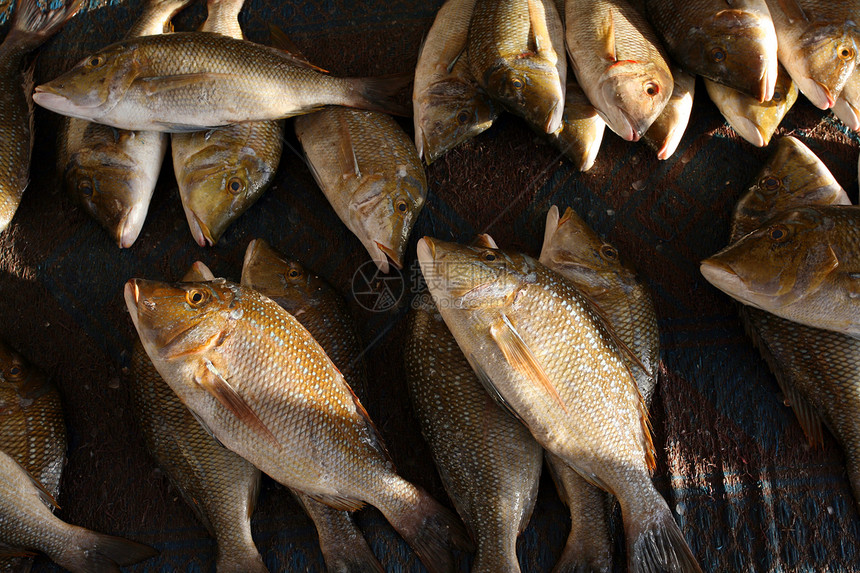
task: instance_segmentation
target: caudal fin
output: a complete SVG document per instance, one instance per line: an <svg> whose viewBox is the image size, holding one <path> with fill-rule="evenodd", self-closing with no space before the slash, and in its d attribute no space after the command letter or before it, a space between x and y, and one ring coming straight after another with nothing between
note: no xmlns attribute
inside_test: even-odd
<svg viewBox="0 0 860 573"><path fill-rule="evenodd" d="M413 72L402 73L370 78L355 78L351 79L354 97L349 104L353 107L395 115L407 117L412 115L412 105L410 99L402 97L406 89L411 83L413 79Z"/></svg>
<svg viewBox="0 0 860 573"><path fill-rule="evenodd" d="M71 539L60 555L50 555L55 562L75 573L119 573L119 567L133 564L157 555L158 551L148 546L122 538L96 533L83 528L76 527Z"/></svg>
<svg viewBox="0 0 860 573"><path fill-rule="evenodd" d="M17 46L23 52L31 51L40 45L58 31L79 10L83 0L71 0L61 7L43 12L37 0L20 0L16 6L11 29L5 40L4 44Z"/></svg>
<svg viewBox="0 0 860 573"><path fill-rule="evenodd" d="M624 518L628 550L628 572L633 573L656 573L664 571L672 573L702 573L700 566L686 542L668 507L663 503L659 509L650 515L650 519L635 520Z"/></svg>

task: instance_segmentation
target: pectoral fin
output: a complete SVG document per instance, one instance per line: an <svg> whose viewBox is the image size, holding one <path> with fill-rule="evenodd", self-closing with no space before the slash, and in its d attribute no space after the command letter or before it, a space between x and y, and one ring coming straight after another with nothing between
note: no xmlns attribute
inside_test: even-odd
<svg viewBox="0 0 860 573"><path fill-rule="evenodd" d="M541 0L528 0L528 6L531 28L531 32L534 42L535 52L544 55L549 52L554 54L550 37L546 22L546 11Z"/></svg>
<svg viewBox="0 0 860 573"><path fill-rule="evenodd" d="M207 72L203 73L180 74L168 76L161 76L139 77L135 79L135 83L139 82L146 95L153 96L168 91L185 88L218 80L231 80L234 76L227 74Z"/></svg>
<svg viewBox="0 0 860 573"><path fill-rule="evenodd" d="M514 418L527 427L528 427L525 421L516 411L504 398L498 391L487 373L475 359L471 353L467 358L481 384L487 392L497 404Z"/></svg>
<svg viewBox="0 0 860 573"><path fill-rule="evenodd" d="M334 495L314 494L304 494L309 497L334 509L341 511L356 511L360 509L364 506L364 502L354 499Z"/></svg>
<svg viewBox="0 0 860 573"><path fill-rule="evenodd" d="M610 9L598 32L598 37L599 41L598 48L598 55L602 58L615 63L617 60L613 11Z"/></svg>
<svg viewBox="0 0 860 573"><path fill-rule="evenodd" d="M789 23L793 24L801 20L808 21L807 17L803 10L796 0L778 0L778 4L786 16L789 20Z"/></svg>
<svg viewBox="0 0 860 573"><path fill-rule="evenodd" d="M19 466L36 489L40 499L49 507L55 509L59 509L60 507L50 492L34 477L21 466Z"/></svg>

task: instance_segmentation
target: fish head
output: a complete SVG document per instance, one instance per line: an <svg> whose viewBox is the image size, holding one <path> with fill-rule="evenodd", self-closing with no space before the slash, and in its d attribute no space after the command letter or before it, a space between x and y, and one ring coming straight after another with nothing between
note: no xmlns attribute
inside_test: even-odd
<svg viewBox="0 0 860 573"><path fill-rule="evenodd" d="M242 315L240 304L241 298L239 286L220 279L204 282L166 283L141 279L131 279L126 284L124 292L125 300L132 319L148 354L167 360L201 353L218 344L229 334L232 322Z"/></svg>
<svg viewBox="0 0 860 573"><path fill-rule="evenodd" d="M403 255L413 226L426 200L427 188L423 167L415 170L408 166L398 166L394 177L373 174L363 175L358 188L353 195L350 207L350 218L354 223L356 234L380 270L386 274L389 269L389 262L399 269L403 269Z"/></svg>
<svg viewBox="0 0 860 573"><path fill-rule="evenodd" d="M510 253L485 246L467 246L425 237L418 242L417 253L423 276L430 292L439 308L473 309L499 307L507 304L525 282L535 282L537 262L525 255Z"/></svg>
<svg viewBox="0 0 860 573"><path fill-rule="evenodd" d="M824 110L832 108L856 66L857 54L857 30L851 25L831 22L811 29L800 37L798 45L791 49L785 49L786 67L793 70L793 76L801 92L817 107Z"/></svg>
<svg viewBox="0 0 860 573"><path fill-rule="evenodd" d="M193 236L200 246L215 245L229 225L252 205L265 190L273 178L276 168L247 148L238 151L228 146L213 144L205 146L187 159L178 174L178 182L184 210ZM201 134L196 134L195 140L205 137Z"/></svg>
<svg viewBox="0 0 860 573"><path fill-rule="evenodd" d="M620 60L609 66L601 77L594 104L608 125L614 132L627 141L638 141L660 114L671 97L673 89L673 80L669 70L650 62L643 62Z"/></svg>
<svg viewBox="0 0 860 573"><path fill-rule="evenodd" d="M241 281L242 285L252 288L272 299L289 312L295 315L298 311L319 300L320 295L326 288L322 280L308 271L298 262L284 258L273 249L262 239L254 239L249 244L246 251L243 265Z"/></svg>
<svg viewBox="0 0 860 573"><path fill-rule="evenodd" d="M771 100L778 72L777 41L775 30L769 15L760 12L735 9L727 9L719 12L698 27L692 29L675 52L687 54L687 68L691 71L750 95L761 102Z"/></svg>
<svg viewBox="0 0 860 573"><path fill-rule="evenodd" d="M839 263L829 242L821 235L833 223L813 208L803 208L784 212L766 222L763 226L701 263L701 272L708 281L740 302L772 312L796 302L817 290Z"/></svg>
<svg viewBox="0 0 860 573"><path fill-rule="evenodd" d="M565 91L555 64L543 58L533 55L524 54L507 61L504 61L488 70L486 84L488 93L513 112L523 117L542 132L553 133L560 127L564 109L564 97Z"/></svg>
<svg viewBox="0 0 860 573"><path fill-rule="evenodd" d="M459 144L474 137L490 127L499 113L487 95L479 91L477 85L472 81L467 82L457 78L435 83L422 100L416 102L415 124L416 142L419 157L423 157L428 165Z"/></svg>
<svg viewBox="0 0 860 573"><path fill-rule="evenodd" d="M100 51L83 59L68 72L49 82L36 87L32 99L41 106L61 114L95 121L112 110L124 95L135 80L141 73L143 67L136 48L126 43L121 42L107 47Z"/></svg>
<svg viewBox="0 0 860 573"><path fill-rule="evenodd" d="M0 415L8 408L28 405L25 401L34 399L43 393L50 385L46 377L39 371L27 362L20 354L4 344L0 342Z"/></svg>

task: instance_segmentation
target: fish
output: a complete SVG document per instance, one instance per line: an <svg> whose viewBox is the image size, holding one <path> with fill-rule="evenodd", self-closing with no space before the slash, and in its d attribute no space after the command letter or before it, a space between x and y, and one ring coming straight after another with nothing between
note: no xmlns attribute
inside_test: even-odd
<svg viewBox="0 0 860 573"><path fill-rule="evenodd" d="M747 94L762 102L772 100L777 75L777 35L766 0L698 0L691 2L680 0L646 0L647 14L670 56L687 72L702 76Z"/></svg>
<svg viewBox="0 0 860 573"><path fill-rule="evenodd" d="M627 542L628 568L631 572L652 571L662 568L674 571L701 571L668 506L652 484L650 474L656 463L644 402L612 330L573 284L527 255L479 246L469 247L425 237L417 243L418 258L424 278L445 321L484 386L520 420L544 448L561 459L587 481L615 495L621 504Z"/></svg>
<svg viewBox="0 0 860 573"><path fill-rule="evenodd" d="M522 117L540 132L553 133L560 127L563 116L567 70L567 60L564 55L564 35L562 22L553 0L476 0L469 29L468 42L469 66L480 87L491 97L513 113Z"/></svg>
<svg viewBox="0 0 860 573"><path fill-rule="evenodd" d="M36 87L32 98L37 104L59 114L77 117L123 129L175 132L206 130L238 122L280 119L315 111L326 105L342 105L406 115L409 110L393 98L411 79L411 73L377 78L339 78L318 71L283 51L209 32L181 32L128 39L108 46L90 55L56 79Z"/></svg>
<svg viewBox="0 0 860 573"><path fill-rule="evenodd" d="M23 548L29 552L37 551L43 553L56 563L74 573L85 573L95 571L116 571L118 566L130 565L155 556L157 552L148 546L124 539L98 533L66 523L55 516L46 504L56 505L52 498L39 483L6 453L0 451L0 515L5 516L0 528L0 545Z"/></svg>
<svg viewBox="0 0 860 573"><path fill-rule="evenodd" d="M248 244L243 264L241 284L254 289L271 299L296 318L321 346L359 398L366 396L367 378L359 340L342 297L321 278L308 272L299 262L285 259L262 239L254 239ZM293 492L317 526L322 552L329 571L354 570L383 572L381 566L348 513L331 508L302 493Z"/></svg>
<svg viewBox="0 0 860 573"><path fill-rule="evenodd" d="M340 219L361 242L383 274L389 272L389 263L401 270L406 245L413 226L426 202L427 183L424 169L413 142L392 117L380 113L346 109L342 107L332 107L296 119L295 130L314 178Z"/></svg>
<svg viewBox="0 0 860 573"><path fill-rule="evenodd" d="M565 0L567 50L577 81L610 129L627 141L638 141L660 114L673 93L673 79L666 55L650 25L641 13L624 0Z"/></svg>
<svg viewBox="0 0 860 573"><path fill-rule="evenodd" d="M246 122L211 130L171 134L171 147L175 174L184 211L194 239L202 247L215 245L229 225L252 205L270 185L276 173L283 147L284 121ZM208 0L208 18L201 27L201 31L219 33L240 39L244 38L237 18L245 0Z"/></svg>
<svg viewBox="0 0 860 573"><path fill-rule="evenodd" d="M200 521L217 541L216 572L221 573L268 573L252 538L250 522L260 487L260 471L247 461L221 445L197 420L158 373L138 339L132 351L130 385L132 392L134 413L150 453ZM202 263L197 262L184 277L184 281L206 281L214 279L213 273Z"/></svg>
<svg viewBox="0 0 860 573"><path fill-rule="evenodd" d="M688 124L692 109L695 90L695 76L684 71L680 68L674 66L671 71L674 80L672 95L661 113L642 137L656 151L658 160L665 160L672 156L680 143Z"/></svg>
<svg viewBox="0 0 860 573"><path fill-rule="evenodd" d="M121 249L131 247L141 232L168 145L168 136L159 132L117 130L111 127L76 118L64 117L58 137L58 162L66 186L86 210L110 235ZM126 37L133 37L172 32L170 21L191 0L154 0L145 4L143 12Z"/></svg>
<svg viewBox="0 0 860 573"><path fill-rule="evenodd" d="M856 337L860 336L860 266L855 255L860 232L860 207L835 205L805 206L786 210L765 221L762 226L701 263L700 271L711 284L742 303L808 326L839 332Z"/></svg>
<svg viewBox="0 0 860 573"><path fill-rule="evenodd" d="M124 297L140 339L161 376L221 443L280 483L340 510L355 511L367 503L377 507L432 573L452 569L451 544L464 544L468 538L457 518L424 491L397 475L379 434L359 401L321 347L291 314L257 291L222 280L170 284L133 278L125 284Z"/></svg>
<svg viewBox="0 0 860 573"><path fill-rule="evenodd" d="M520 572L516 549L516 538L526 527L534 509L541 469L543 451L525 427L493 401L476 376L426 291L417 297L408 316L407 336L403 356L407 385L412 403L425 440L429 444L445 489L477 545L471 572Z"/></svg>
<svg viewBox="0 0 860 573"><path fill-rule="evenodd" d="M724 85L705 79L705 86L708 94L730 126L745 140L758 147L763 147L769 144L773 134L798 97L798 87L780 64L777 80L772 99L762 103L752 97Z"/></svg>
<svg viewBox="0 0 860 573"><path fill-rule="evenodd" d="M412 100L415 142L419 157L429 165L451 149L489 128L500 111L485 92L479 89L477 81L471 73L468 53L466 49L469 25L476 0L447 0L440 9L422 45L416 66Z"/></svg>
<svg viewBox="0 0 860 573"><path fill-rule="evenodd" d="M849 128L856 131L860 130L860 73L855 68L855 72L850 75L844 86L842 91L834 104L832 108L833 113Z"/></svg>
<svg viewBox="0 0 860 573"><path fill-rule="evenodd" d="M593 166L603 138L606 124L573 77L568 77L564 105L564 110L561 129L548 136L551 143L558 149L581 171L587 171Z"/></svg>
<svg viewBox="0 0 860 573"><path fill-rule="evenodd" d="M8 227L19 205L24 192L29 183L29 171L34 140L33 131L33 103L30 95L33 83L33 66L25 67L25 57L61 29L64 24L75 15L81 4L81 0L77 0L43 13L37 0L19 0L15 7L10 30L0 45L0 109L4 110L0 122L0 140L4 149L0 155L0 233Z"/></svg>
<svg viewBox="0 0 860 573"><path fill-rule="evenodd" d="M834 3L820 0L766 0L773 20L779 44L778 57L802 93L817 107L825 110L833 107L856 65L859 29L856 22L860 0L849 0Z"/></svg>

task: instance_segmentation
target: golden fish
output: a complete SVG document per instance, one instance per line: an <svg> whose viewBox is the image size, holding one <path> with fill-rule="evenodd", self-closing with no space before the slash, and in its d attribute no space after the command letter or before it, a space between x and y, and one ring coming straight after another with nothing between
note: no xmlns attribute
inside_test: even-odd
<svg viewBox="0 0 860 573"><path fill-rule="evenodd" d="M320 346L292 315L256 291L220 280L203 283L168 284L132 278L125 286L125 299L145 349L163 378L220 442L281 483L340 510L356 510L367 502L378 508L432 572L449 570L452 564L449 543L466 537L455 517L423 491L397 475L376 430L357 398Z"/></svg>
<svg viewBox="0 0 860 573"><path fill-rule="evenodd" d="M605 129L605 123L598 113L574 78L568 78L565 97L562 125L558 131L548 136L552 144L561 151L581 171L588 171L593 165L600 147Z"/></svg>
<svg viewBox="0 0 860 573"><path fill-rule="evenodd" d="M295 129L315 179L340 219L357 236L381 271L388 273L389 263L402 269L404 250L412 228L426 200L427 186L424 168L409 137L391 117L380 113L330 107L320 112L296 119Z"/></svg>
<svg viewBox="0 0 860 573"><path fill-rule="evenodd" d="M482 247L466 247L425 237L418 244L418 259L429 288L447 325L482 382L523 421L537 441L593 484L617 496L621 506L627 540L628 570L651 571L660 568L676 571L701 572L669 509L649 478L656 461L644 402L616 342L617 338L589 303L570 282L528 256Z"/></svg>
<svg viewBox="0 0 860 573"><path fill-rule="evenodd" d="M657 151L657 160L664 160L673 155L679 144L687 127L692 109L695 89L695 76L683 71L679 68L673 66L672 73L674 82L672 95L661 113L643 136L644 140Z"/></svg>

